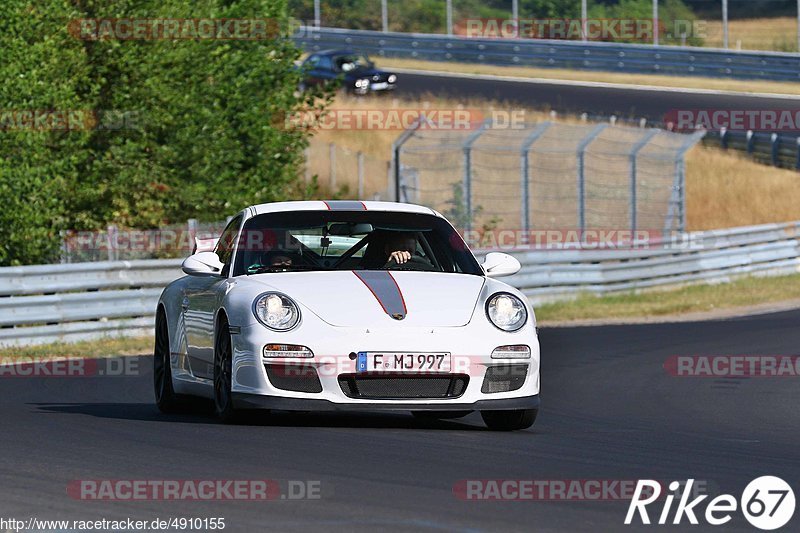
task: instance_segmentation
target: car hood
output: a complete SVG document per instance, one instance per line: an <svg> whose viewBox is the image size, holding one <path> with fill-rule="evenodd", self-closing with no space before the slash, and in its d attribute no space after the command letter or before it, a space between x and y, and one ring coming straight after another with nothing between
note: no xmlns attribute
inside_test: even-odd
<svg viewBox="0 0 800 533"><path fill-rule="evenodd" d="M343 327L384 327L389 325L415 327L452 327L463 326L469 323L484 283L484 278L476 275L406 271L329 271L323 272L273 273L248 276L267 287L284 293L331 325Z"/></svg>
<svg viewBox="0 0 800 533"><path fill-rule="evenodd" d="M370 78L373 76L377 75L384 79L390 75L390 73L379 69L371 68L363 68L361 69L356 69L345 73L345 77L349 79L356 79L368 77Z"/></svg>

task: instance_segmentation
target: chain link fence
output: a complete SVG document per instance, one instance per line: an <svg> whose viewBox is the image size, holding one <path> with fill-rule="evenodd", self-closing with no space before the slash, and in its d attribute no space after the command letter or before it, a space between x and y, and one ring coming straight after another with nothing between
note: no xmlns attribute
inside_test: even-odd
<svg viewBox="0 0 800 533"><path fill-rule="evenodd" d="M500 127L489 120L471 131L449 131L426 129L423 120L404 132L395 143L393 164L396 178L396 194L399 200L427 205L443 213L462 229L478 228L536 230L648 229L669 232L685 230L685 153L703 138L704 132L681 134L662 130L602 124L574 124L550 122Z"/></svg>

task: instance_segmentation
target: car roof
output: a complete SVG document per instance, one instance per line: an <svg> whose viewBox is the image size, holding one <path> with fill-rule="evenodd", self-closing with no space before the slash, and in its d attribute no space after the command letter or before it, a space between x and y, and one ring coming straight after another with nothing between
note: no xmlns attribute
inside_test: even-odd
<svg viewBox="0 0 800 533"><path fill-rule="evenodd" d="M311 55L321 55L325 56L342 55L366 55L353 50L343 49L326 49L328 50L323 50L311 53Z"/></svg>
<svg viewBox="0 0 800 533"><path fill-rule="evenodd" d="M378 201L338 200L314 200L312 201L293 201L268 203L256 205L248 208L253 216L268 213L299 211L373 211L423 214L432 215L444 218L441 214L431 208L415 204Z"/></svg>

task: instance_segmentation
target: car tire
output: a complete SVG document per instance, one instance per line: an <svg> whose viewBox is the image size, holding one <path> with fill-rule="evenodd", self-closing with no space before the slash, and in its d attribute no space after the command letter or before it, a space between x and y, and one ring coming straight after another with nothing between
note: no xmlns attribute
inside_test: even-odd
<svg viewBox="0 0 800 533"><path fill-rule="evenodd" d="M510 431L526 429L533 425L538 415L538 409L526 409L524 410L492 411L481 411L481 415L488 428L495 431Z"/></svg>
<svg viewBox="0 0 800 533"><path fill-rule="evenodd" d="M232 393L232 358L231 339L227 322L222 322L215 340L213 385L214 391L214 410L218 419L225 423L234 423L238 421L240 413L234 408Z"/></svg>
<svg viewBox="0 0 800 533"><path fill-rule="evenodd" d="M415 418L426 420L439 419L452 419L461 418L467 415L473 411L411 411Z"/></svg>
<svg viewBox="0 0 800 533"><path fill-rule="evenodd" d="M170 347L168 325L164 311L160 308L156 318L153 366L155 401L158 408L162 413L175 413L183 406L180 398L174 391L171 372L171 351Z"/></svg>

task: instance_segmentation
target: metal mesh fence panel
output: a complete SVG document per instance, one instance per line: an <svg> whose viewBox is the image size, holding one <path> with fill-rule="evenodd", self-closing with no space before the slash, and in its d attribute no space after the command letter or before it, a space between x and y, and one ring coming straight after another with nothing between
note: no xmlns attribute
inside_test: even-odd
<svg viewBox="0 0 800 533"><path fill-rule="evenodd" d="M461 229L566 230L617 230L684 231L684 156L686 151L700 141L704 132L687 135L660 130L602 124L541 122L513 128L497 127L488 122L473 131L446 131L424 130L408 131L397 151L401 194L400 200L427 205L444 213Z"/></svg>

